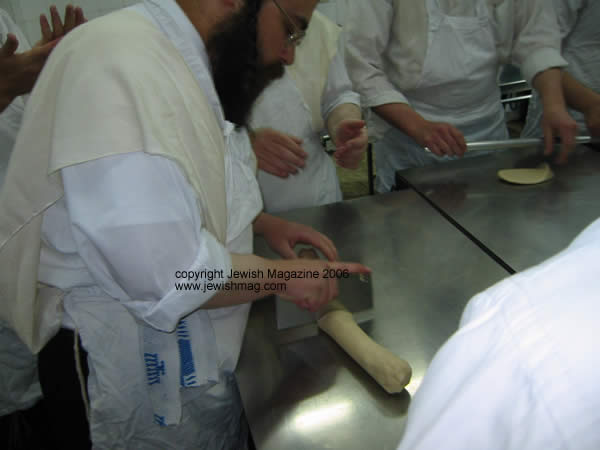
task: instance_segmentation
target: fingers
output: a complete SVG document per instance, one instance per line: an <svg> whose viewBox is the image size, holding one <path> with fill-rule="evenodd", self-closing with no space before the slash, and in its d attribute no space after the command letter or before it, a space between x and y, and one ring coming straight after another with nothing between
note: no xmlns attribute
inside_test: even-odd
<svg viewBox="0 0 600 450"><path fill-rule="evenodd" d="M296 254L291 246L282 246L276 250L284 259L297 259L297 255Z"/></svg>
<svg viewBox="0 0 600 450"><path fill-rule="evenodd" d="M561 150L559 155L556 161L559 164L563 164L567 162L569 154L572 152L575 146L575 139L577 131L576 123L567 123L562 126L560 130L561 142Z"/></svg>
<svg viewBox="0 0 600 450"><path fill-rule="evenodd" d="M340 126L342 127L347 131L352 131L350 132L358 133L366 126L366 122L364 120L356 119L346 119L348 120L344 120L343 124Z"/></svg>
<svg viewBox="0 0 600 450"><path fill-rule="evenodd" d="M40 17L40 28L42 37L41 44L44 44L49 42L53 40L54 38L52 30L47 18L45 14L41 14Z"/></svg>
<svg viewBox="0 0 600 450"><path fill-rule="evenodd" d="M297 146L301 146L303 142L304 141L300 138L292 135L287 135L287 137L291 139ZM302 151L302 148L299 149Z"/></svg>
<svg viewBox="0 0 600 450"><path fill-rule="evenodd" d="M450 136L449 137L454 143L455 154L462 157L467 150L467 145L464 136L458 129L454 127L450 127L448 131Z"/></svg>
<svg viewBox="0 0 600 450"><path fill-rule="evenodd" d="M76 25L74 26L78 26L86 22L87 22L87 20L84 15L83 9L80 7L76 7L75 10L75 21Z"/></svg>
<svg viewBox="0 0 600 450"><path fill-rule="evenodd" d="M0 57L9 57L13 55L16 51L18 47L19 43L17 38L12 32L6 35L6 40L0 50Z"/></svg>
<svg viewBox="0 0 600 450"><path fill-rule="evenodd" d="M358 168L362 159L364 153L367 147L360 147L355 145L352 147L353 143L350 143L346 146L338 149L333 155L334 159L339 166L348 169L354 169Z"/></svg>
<svg viewBox="0 0 600 450"><path fill-rule="evenodd" d="M254 137L252 143L260 168L276 176L284 178L290 175L298 172L298 168L303 168L308 155L301 147L301 139L281 133L271 129L262 129L255 131Z"/></svg>
<svg viewBox="0 0 600 450"><path fill-rule="evenodd" d="M302 165L304 165L304 161L308 155L301 146L302 144L302 139L291 135L284 135L282 134L278 136L279 141L278 143L279 147L284 149L298 160L299 160Z"/></svg>
<svg viewBox="0 0 600 450"><path fill-rule="evenodd" d="M309 293L305 293L302 298L298 299L291 298L292 301L302 308L314 312L316 311L339 295L339 289L338 280L336 277L320 278L320 284L311 290L309 288ZM359 263L331 262L326 265L326 269L346 271L350 273L372 273L371 269Z"/></svg>
<svg viewBox="0 0 600 450"><path fill-rule="evenodd" d="M430 151L438 156L442 156L446 155L451 156L463 156L466 150L466 143L463 134L456 128L451 125L444 123L436 123L430 122L424 133L424 147L427 147Z"/></svg>
<svg viewBox="0 0 600 450"><path fill-rule="evenodd" d="M56 6L52 5L50 8L50 12L51 20L53 31L53 38L55 39L64 35L64 29L63 24L61 20L60 15Z"/></svg>
<svg viewBox="0 0 600 450"><path fill-rule="evenodd" d="M277 160L271 160L271 158L264 158L257 155L257 163L259 169L278 177L283 178L287 178L290 174L295 173L293 167L284 164Z"/></svg>
<svg viewBox="0 0 600 450"><path fill-rule="evenodd" d="M311 229L310 231L304 232L299 235L297 242L301 242L307 244L309 244L321 251L326 258L330 261L336 261L338 257L338 253L334 243L326 236L323 234L315 231Z"/></svg>
<svg viewBox="0 0 600 450"><path fill-rule="evenodd" d="M321 275L315 278L292 280L285 292L280 293L281 297L295 303L301 308L316 311L324 305L338 296L339 292L338 278L342 278L346 276L341 274L356 273L371 273L371 269L359 263L349 262L327 262L315 260L305 261L297 260L296 268L300 262L303 268L313 271Z"/></svg>
<svg viewBox="0 0 600 450"><path fill-rule="evenodd" d="M65 9L64 22L64 30L63 30L65 34L72 30L76 25L76 17L74 5L68 4Z"/></svg>
<svg viewBox="0 0 600 450"><path fill-rule="evenodd" d="M305 294L302 298L296 299L290 299L300 308L315 312L334 299L339 295L338 283L336 278L332 277L332 278L323 279L321 285L315 288L311 293Z"/></svg>
<svg viewBox="0 0 600 450"><path fill-rule="evenodd" d="M370 268L360 263L344 262L330 262L329 265L330 268L336 270L346 270L350 273L367 274L373 272Z"/></svg>

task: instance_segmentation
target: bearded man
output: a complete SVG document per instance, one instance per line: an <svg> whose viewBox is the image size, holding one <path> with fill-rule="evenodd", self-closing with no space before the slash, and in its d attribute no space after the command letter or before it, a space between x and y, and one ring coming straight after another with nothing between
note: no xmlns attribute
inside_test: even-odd
<svg viewBox="0 0 600 450"><path fill-rule="evenodd" d="M72 425L61 413L79 407L87 413L93 448L243 448L246 444L242 407L233 376L251 302L273 292L313 311L337 294L335 280L295 278L275 292L265 290L277 280L268 277L279 270L321 270L328 267L362 273L369 270L360 264L333 262L337 256L333 242L312 229L264 214L255 175L256 163L244 126L254 100L264 87L294 61L294 48L308 25L317 0L149 0L90 22L69 35L56 47L31 96L0 198L0 317L9 322L33 352L41 351L39 361L42 388L50 395L75 385L68 377L80 380L82 396L67 393L56 400L63 402L54 425L59 447L85 448L90 442L72 442ZM292 257L294 243L303 241L320 248L330 261L268 260L252 255L252 233L263 234L270 246L286 257ZM232 283L231 271L253 273L252 283Z"/></svg>

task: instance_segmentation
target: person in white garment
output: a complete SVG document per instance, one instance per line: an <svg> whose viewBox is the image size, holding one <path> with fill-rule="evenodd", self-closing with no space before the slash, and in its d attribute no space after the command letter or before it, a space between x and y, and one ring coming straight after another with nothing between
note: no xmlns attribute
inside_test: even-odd
<svg viewBox="0 0 600 450"><path fill-rule="evenodd" d="M258 160L258 179L266 212L276 212L325 204L343 200L335 165L325 152L320 137L327 133L332 137L336 151L333 156L338 165L345 168L357 168L368 144L367 130L361 116L359 95L353 91L345 66L341 41L339 37L341 29L321 13L315 11L305 37L296 52L295 64L287 67L283 77L273 82L263 93L253 108L251 118L253 148Z"/></svg>
<svg viewBox="0 0 600 450"><path fill-rule="evenodd" d="M85 21L82 9L70 5L66 8L63 22L55 6L50 7L50 22L44 13L40 16L41 40L32 48L24 34L6 11L0 9L0 72L1 76L0 113L0 190L2 185L6 168L21 122L27 97L50 52L59 38ZM28 408L40 399L41 392L38 380L36 358L10 329L0 324L0 416Z"/></svg>
<svg viewBox="0 0 600 450"><path fill-rule="evenodd" d="M377 174L376 188L380 193L392 189L396 170L427 165L463 156L466 150L466 142L507 139L508 135L497 80L499 65L509 61L520 67L524 76L540 93L544 101L544 119L545 153L552 153L554 136L561 136L562 146L557 162L565 162L574 145L575 122L567 113L562 93L560 68L567 64L560 54L560 40L553 8L547 8L545 0L470 0L457 2L453 0L374 0L370 2L350 2L345 27L347 68L354 87L361 94L361 104L372 111L372 121L368 121L370 134L380 140L374 145Z"/></svg>
<svg viewBox="0 0 600 450"><path fill-rule="evenodd" d="M569 112L576 121L579 135L600 136L600 28L598 24L600 20L600 2L592 0L553 0L554 6L558 19L562 41L562 55L569 64L564 70L562 79L565 98L569 107ZM542 105L539 95L534 91L530 100L525 126L522 133L523 137L541 137Z"/></svg>
<svg viewBox="0 0 600 450"><path fill-rule="evenodd" d="M564 250L553 257L521 273L511 276L472 298L465 308L458 329L435 355L409 407L405 431L398 450L444 449L453 450L475 449L498 450L556 450L570 448L581 450L600 449L600 354L597 350L598 324L600 320L600 285L597 280L600 275L600 219L592 223Z"/></svg>
<svg viewBox="0 0 600 450"><path fill-rule="evenodd" d="M283 65L293 63L295 46L307 27L317 0L150 0L93 20L66 36L54 50L31 95L0 197L0 312L34 353L40 351L40 379L54 373L58 385L69 369L59 362L75 355L93 448L244 448L246 443L240 398L233 378L251 302L274 292L304 308L315 310L338 294L336 280L288 275L320 272L328 267L356 272L369 271L361 264L336 262L337 253L332 241L313 229L262 213L262 203L255 175L256 161L246 134L235 129L245 125L252 104L266 84L283 73ZM331 261L268 260L252 254L253 233L262 235L279 254L289 255L300 240L319 248ZM57 414L56 431L72 449L73 425ZM81 440L76 448L90 446Z"/></svg>

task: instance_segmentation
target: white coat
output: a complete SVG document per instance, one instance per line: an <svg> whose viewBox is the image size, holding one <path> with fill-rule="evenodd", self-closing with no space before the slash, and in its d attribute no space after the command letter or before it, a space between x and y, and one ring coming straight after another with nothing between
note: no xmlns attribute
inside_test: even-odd
<svg viewBox="0 0 600 450"><path fill-rule="evenodd" d="M600 308L599 261L600 255L600 219L589 226L562 252L540 264L500 282L471 299L464 310L458 331L444 344L434 357L409 407L406 429L398 450L446 449L451 450L556 450L563 449L594 450L600 448L600 354L597 349Z"/></svg>

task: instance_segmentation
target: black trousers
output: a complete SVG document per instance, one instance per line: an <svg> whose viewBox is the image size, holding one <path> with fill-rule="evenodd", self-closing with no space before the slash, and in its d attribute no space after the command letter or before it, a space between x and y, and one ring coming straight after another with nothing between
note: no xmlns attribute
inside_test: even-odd
<svg viewBox="0 0 600 450"><path fill-rule="evenodd" d="M62 328L48 343L38 355L38 363L39 379L42 390L47 418L47 448L54 449L78 449L85 450L91 448L88 422L76 367L74 344L74 331ZM88 374L87 353L79 346L79 357L86 382Z"/></svg>

